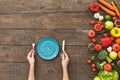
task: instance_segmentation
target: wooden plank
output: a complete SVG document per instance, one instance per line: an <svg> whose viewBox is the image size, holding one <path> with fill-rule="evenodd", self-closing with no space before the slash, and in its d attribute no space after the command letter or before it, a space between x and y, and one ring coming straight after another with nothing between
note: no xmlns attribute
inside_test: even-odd
<svg viewBox="0 0 120 80"><path fill-rule="evenodd" d="M27 80L29 68L29 64L27 63L20 63L4 62L0 62L0 80ZM54 65L52 62L47 61L43 63L38 62L37 64L36 62L35 69L35 76L36 80L57 80L55 79L59 80L62 80L62 68L61 63L57 61L55 63L54 61ZM68 70L69 71L70 79L71 80L84 80L82 79L88 80L90 76L91 72L90 74L90 67L87 66L89 65L85 63L85 65L81 65L83 66L80 65L84 63L80 62L77 61L73 63L71 62L70 62Z"/></svg>
<svg viewBox="0 0 120 80"><path fill-rule="evenodd" d="M62 40L64 39L68 42L65 44L70 45L84 45L88 44L89 39L88 39L87 35L88 29L87 30L84 26L84 28L76 29L67 29L69 30L65 29L67 30L62 29L64 30L60 29L54 29L38 30L0 30L0 44L3 45L28 45L34 42L38 43L36 42L38 42L40 38L45 37L52 37L56 39L61 45Z"/></svg>
<svg viewBox="0 0 120 80"><path fill-rule="evenodd" d="M90 0L13 0L15 1L11 0L0 0L0 13L2 14L7 13L5 14L10 13L32 13L47 12L72 12L81 11L85 11L87 9L90 2L94 1L95 0L88 1Z"/></svg>
<svg viewBox="0 0 120 80"><path fill-rule="evenodd" d="M73 28L71 29L76 28L78 29L83 28L88 28L90 26L89 23L89 22L92 18L89 14L85 13L42 13L38 14L23 14L7 15L0 15L0 29L69 29Z"/></svg>
<svg viewBox="0 0 120 80"><path fill-rule="evenodd" d="M33 47L29 46L0 46L0 54L1 52L0 57L0 62L26 62L26 57L28 53L31 49ZM86 45L83 46L66 46L66 51L67 51L69 56L71 60L71 62L80 61L81 61L82 58L84 62L85 60L86 62L86 58L90 58L88 57L92 54L88 54L87 49L86 51L87 47ZM47 62L45 61L38 56L36 56L36 60L41 63ZM59 61L60 59L60 57L59 54L56 58L51 61L52 62L56 61L55 60ZM60 51L59 53L61 53ZM61 49L60 50L61 52Z"/></svg>

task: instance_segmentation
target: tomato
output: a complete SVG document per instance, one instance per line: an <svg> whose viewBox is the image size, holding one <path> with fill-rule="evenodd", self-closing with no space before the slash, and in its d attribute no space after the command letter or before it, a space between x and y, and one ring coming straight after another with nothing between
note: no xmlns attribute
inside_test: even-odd
<svg viewBox="0 0 120 80"><path fill-rule="evenodd" d="M105 33L104 32L103 37L107 37L108 35L109 34Z"/></svg>
<svg viewBox="0 0 120 80"><path fill-rule="evenodd" d="M112 65L108 63L104 65L103 68L105 70L109 72L112 70Z"/></svg>
<svg viewBox="0 0 120 80"><path fill-rule="evenodd" d="M102 50L102 45L101 45L97 43L94 47L96 51L98 51Z"/></svg>
<svg viewBox="0 0 120 80"><path fill-rule="evenodd" d="M101 25L102 23L102 21L100 20L96 23Z"/></svg>
<svg viewBox="0 0 120 80"><path fill-rule="evenodd" d="M117 17L112 17L113 22L114 21L118 19Z"/></svg>
<svg viewBox="0 0 120 80"><path fill-rule="evenodd" d="M94 43L97 41L95 40L97 39L93 38L90 40Z"/></svg>
<svg viewBox="0 0 120 80"><path fill-rule="evenodd" d="M93 21L92 19L90 22L91 25L94 25L95 23L94 19Z"/></svg>
<svg viewBox="0 0 120 80"><path fill-rule="evenodd" d="M96 72L96 68L92 68L92 71L95 72Z"/></svg>
<svg viewBox="0 0 120 80"><path fill-rule="evenodd" d="M88 33L88 37L91 38L95 37L96 36L96 32L93 30L89 30Z"/></svg>
<svg viewBox="0 0 120 80"><path fill-rule="evenodd" d="M89 58L87 61L88 64L91 64L92 62Z"/></svg>
<svg viewBox="0 0 120 80"><path fill-rule="evenodd" d="M94 68L97 66L95 64L91 64L91 67Z"/></svg>

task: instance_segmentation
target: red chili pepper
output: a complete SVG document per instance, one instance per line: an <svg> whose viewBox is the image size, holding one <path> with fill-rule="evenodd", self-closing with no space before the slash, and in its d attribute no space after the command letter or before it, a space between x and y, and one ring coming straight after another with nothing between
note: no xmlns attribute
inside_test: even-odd
<svg viewBox="0 0 120 80"><path fill-rule="evenodd" d="M90 2L89 8L91 12L97 12L99 9L99 4L96 2L92 2L91 4Z"/></svg>

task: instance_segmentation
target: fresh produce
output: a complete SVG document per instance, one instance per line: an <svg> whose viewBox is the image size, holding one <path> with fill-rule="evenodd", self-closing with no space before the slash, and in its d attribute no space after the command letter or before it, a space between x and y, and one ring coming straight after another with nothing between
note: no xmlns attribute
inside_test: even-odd
<svg viewBox="0 0 120 80"><path fill-rule="evenodd" d="M97 12L99 10L99 6L97 2L91 2L89 6L90 11L93 12Z"/></svg>
<svg viewBox="0 0 120 80"><path fill-rule="evenodd" d="M87 60L88 64L91 64L92 62L93 61L89 59Z"/></svg>
<svg viewBox="0 0 120 80"><path fill-rule="evenodd" d="M114 26L113 22L111 21L106 21L105 24L105 28L108 29L108 30L113 28Z"/></svg>
<svg viewBox="0 0 120 80"><path fill-rule="evenodd" d="M100 79L97 75L96 78L95 76L93 80L100 80Z"/></svg>
<svg viewBox="0 0 120 80"><path fill-rule="evenodd" d="M120 50L118 53L118 57L120 60Z"/></svg>
<svg viewBox="0 0 120 80"><path fill-rule="evenodd" d="M94 68L97 66L95 64L91 64L91 67Z"/></svg>
<svg viewBox="0 0 120 80"><path fill-rule="evenodd" d="M120 38L118 38L115 40L116 44L119 44L120 46Z"/></svg>
<svg viewBox="0 0 120 80"><path fill-rule="evenodd" d="M113 2L108 2L104 0L98 0L98 4L101 9L96 12L90 12L94 19L93 19L94 21L90 23L92 29L90 30L93 30L92 34L93 36L88 36L90 40L91 42L93 42L88 45L88 49L93 56L94 54L94 60L91 60L91 63L87 63L91 65L91 71L95 73L93 74L96 74L92 80L119 80L120 72L120 16L120 8L117 6L120 6L120 2L119 4L116 0L113 0ZM91 32L88 31L88 35L90 34L91 35ZM94 36L93 34L94 32L95 34Z"/></svg>
<svg viewBox="0 0 120 80"><path fill-rule="evenodd" d="M112 36L117 38L120 37L120 28L116 27L112 28L112 30L110 32L110 33Z"/></svg>
<svg viewBox="0 0 120 80"><path fill-rule="evenodd" d="M113 51L112 50L109 54L109 57L113 60L115 60L117 57L117 52Z"/></svg>
<svg viewBox="0 0 120 80"><path fill-rule="evenodd" d="M112 71L112 65L108 63L106 64L104 64L103 69L109 72Z"/></svg>
<svg viewBox="0 0 120 80"><path fill-rule="evenodd" d="M112 62L112 59L108 56L107 55L106 60L109 64L110 63Z"/></svg>
<svg viewBox="0 0 120 80"><path fill-rule="evenodd" d="M95 44L95 50L98 51L102 50L102 46L99 44Z"/></svg>
<svg viewBox="0 0 120 80"><path fill-rule="evenodd" d="M114 7L115 11L118 17L119 15L120 17L120 13L118 9L114 3L115 2L111 2L113 7Z"/></svg>
<svg viewBox="0 0 120 80"><path fill-rule="evenodd" d="M117 17L112 17L113 22L114 21L118 19Z"/></svg>
<svg viewBox="0 0 120 80"><path fill-rule="evenodd" d="M116 16L115 12L112 11L103 6L104 5L99 4L100 8L107 13L112 16Z"/></svg>
<svg viewBox="0 0 120 80"><path fill-rule="evenodd" d="M107 14L107 15L104 16L104 17L106 21L110 21L111 20L111 16Z"/></svg>
<svg viewBox="0 0 120 80"><path fill-rule="evenodd" d="M114 70L116 70L120 75L120 66L117 66L119 65L115 63L111 63L112 66ZM117 61L117 63L118 63L118 62Z"/></svg>
<svg viewBox="0 0 120 80"><path fill-rule="evenodd" d="M93 21L92 19L90 22L91 25L94 25L95 23L94 19Z"/></svg>
<svg viewBox="0 0 120 80"><path fill-rule="evenodd" d="M89 30L88 35L89 38L91 38L95 37L96 33L94 30Z"/></svg>
<svg viewBox="0 0 120 80"><path fill-rule="evenodd" d="M105 58L108 56L108 52L106 50L102 50L98 53L98 58L101 60L107 59Z"/></svg>
<svg viewBox="0 0 120 80"><path fill-rule="evenodd" d="M103 27L99 24L96 24L94 27L95 32L96 31L100 31L102 28Z"/></svg>
<svg viewBox="0 0 120 80"><path fill-rule="evenodd" d="M97 62L96 65L97 69L102 70L105 63L106 64L108 62L104 61L101 63Z"/></svg>
<svg viewBox="0 0 120 80"><path fill-rule="evenodd" d="M115 20L114 24L115 22L115 26L119 27L120 25L120 19L116 20Z"/></svg>
<svg viewBox="0 0 120 80"><path fill-rule="evenodd" d="M99 0L97 1L104 5L108 8L112 10L115 10L113 6L105 1L106 0Z"/></svg>
<svg viewBox="0 0 120 80"><path fill-rule="evenodd" d="M110 45L112 43L112 39L108 37L104 37L100 39L100 41L102 45L102 47L106 47Z"/></svg>
<svg viewBox="0 0 120 80"><path fill-rule="evenodd" d="M118 80L119 76L118 72L115 70L113 70L110 72L104 70L100 70L97 76L98 78L99 76L100 80Z"/></svg>
<svg viewBox="0 0 120 80"><path fill-rule="evenodd" d="M120 12L120 4L117 4L119 3L115 0L113 0L115 4L119 10Z"/></svg>
<svg viewBox="0 0 120 80"><path fill-rule="evenodd" d="M94 18L96 18L96 19L100 17L100 13L94 13Z"/></svg>
<svg viewBox="0 0 120 80"><path fill-rule="evenodd" d="M94 43L98 41L94 38L93 38L90 40Z"/></svg>
<svg viewBox="0 0 120 80"><path fill-rule="evenodd" d="M113 44L112 46L112 50L118 52L120 49L120 45L118 44Z"/></svg>

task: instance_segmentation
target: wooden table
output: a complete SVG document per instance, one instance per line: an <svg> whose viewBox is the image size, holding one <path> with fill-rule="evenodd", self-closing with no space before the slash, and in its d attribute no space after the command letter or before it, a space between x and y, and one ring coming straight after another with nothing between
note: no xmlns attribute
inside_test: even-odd
<svg viewBox="0 0 120 80"><path fill-rule="evenodd" d="M87 31L92 28L89 24L89 20L93 19L92 18L86 11L90 2L94 1L96 0L0 0L0 80L27 80L28 75L29 65L26 59L26 56L28 52L32 49L31 44L33 42L37 43L41 37L52 37L58 40L61 48L61 46L62 40L66 40L66 51L67 51L70 58L69 69L70 80L90 80L91 74L92 74L90 66L86 62L90 55L87 51L87 46L89 42L89 40L87 36ZM62 80L62 73L61 60L59 56L59 54L55 59L48 61L46 61L42 59L37 55L36 56L36 61L35 68L36 80Z"/></svg>

